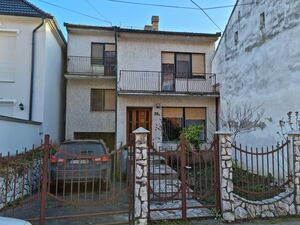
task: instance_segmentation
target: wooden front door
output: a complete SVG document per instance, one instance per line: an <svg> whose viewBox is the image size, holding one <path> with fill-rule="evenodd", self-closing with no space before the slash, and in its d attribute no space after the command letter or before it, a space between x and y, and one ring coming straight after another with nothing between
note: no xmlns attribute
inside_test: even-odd
<svg viewBox="0 0 300 225"><path fill-rule="evenodd" d="M150 131L150 135L148 137L148 144L150 144L152 139L152 109L150 108L127 108L127 143L129 143L130 138L130 134L136 129L140 127L142 127Z"/></svg>

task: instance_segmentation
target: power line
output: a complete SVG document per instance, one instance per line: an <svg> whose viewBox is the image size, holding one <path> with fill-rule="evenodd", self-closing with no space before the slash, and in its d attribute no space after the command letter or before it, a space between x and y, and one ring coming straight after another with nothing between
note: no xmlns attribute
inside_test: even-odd
<svg viewBox="0 0 300 225"><path fill-rule="evenodd" d="M94 5L87 0L84 1L97 13L97 14L103 18L108 22L109 22L111 26L113 26L111 21L100 12Z"/></svg>
<svg viewBox="0 0 300 225"><path fill-rule="evenodd" d="M190 0L193 4L197 6L209 19L222 33L223 31L216 23L205 11L202 7L200 7L197 3L192 0Z"/></svg>
<svg viewBox="0 0 300 225"><path fill-rule="evenodd" d="M87 17L91 18L98 21L104 22L110 24L112 23L106 20L101 19L97 17L91 16L87 14L71 9L65 7L52 3L48 2L44 0L37 0L44 3L58 8L63 9L70 12L81 15Z"/></svg>
<svg viewBox="0 0 300 225"><path fill-rule="evenodd" d="M157 7L171 8L178 9L198 10L201 10L197 7L190 7L186 6L172 5L159 4L147 3L135 2L131 1L117 0L105 0L108 1L118 3L120 3L136 5L148 6ZM232 8L236 5L224 5L222 6L218 6L202 8L204 10L222 9L223 8ZM251 5L254 3L241 3L243 4L238 4L237 6L247 5Z"/></svg>

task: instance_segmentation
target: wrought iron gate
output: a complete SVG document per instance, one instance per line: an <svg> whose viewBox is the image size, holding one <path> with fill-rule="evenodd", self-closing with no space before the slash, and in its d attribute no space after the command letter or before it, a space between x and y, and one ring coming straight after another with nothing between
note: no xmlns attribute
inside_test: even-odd
<svg viewBox="0 0 300 225"><path fill-rule="evenodd" d="M210 147L202 150L190 150L183 135L181 135L179 144L176 150L164 149L150 149L148 157L148 196L149 202L148 209L149 213L148 216L151 220L174 219L197 218L203 218L212 217L214 213L212 213L213 209L218 212L220 208L219 158L219 143L216 137Z"/></svg>
<svg viewBox="0 0 300 225"><path fill-rule="evenodd" d="M134 166L133 156L134 146L129 146L114 150L100 157L94 156L88 156L81 151L78 153L71 153L60 147L54 146L50 144L49 136L46 134L44 142L41 146L25 153L12 156L0 157L1 165L0 175L1 179L4 178L5 187L4 191L6 200L8 195L12 195L12 202L5 202L4 208L0 210L0 215L8 216L28 220L34 224L38 224L42 225L47 223L64 224L77 220L77 224L86 224L86 222L93 224L133 224L133 203L132 199ZM19 189L23 191L20 196ZM15 190L13 193L11 189Z"/></svg>

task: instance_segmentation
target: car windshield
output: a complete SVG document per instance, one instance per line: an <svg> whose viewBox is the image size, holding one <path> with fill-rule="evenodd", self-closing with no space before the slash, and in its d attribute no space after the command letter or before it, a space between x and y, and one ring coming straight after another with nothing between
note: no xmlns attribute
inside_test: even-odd
<svg viewBox="0 0 300 225"><path fill-rule="evenodd" d="M102 143L92 143L84 142L82 143L66 143L62 145L62 149L68 152L73 154L92 155L101 155L106 154L106 152L104 147Z"/></svg>

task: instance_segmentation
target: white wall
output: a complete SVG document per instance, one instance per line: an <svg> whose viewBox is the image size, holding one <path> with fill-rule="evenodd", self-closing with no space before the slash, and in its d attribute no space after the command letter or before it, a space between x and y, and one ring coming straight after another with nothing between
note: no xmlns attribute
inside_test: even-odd
<svg viewBox="0 0 300 225"><path fill-rule="evenodd" d="M39 146L41 142L42 137L43 138L41 125L37 123L20 122L16 122L0 118L0 152L4 157L9 151L12 155L16 153L16 149L20 153L26 148L31 149L33 145Z"/></svg>
<svg viewBox="0 0 300 225"><path fill-rule="evenodd" d="M43 109L43 126L44 132L50 135L54 141L58 142L63 140L64 123L65 95L65 80L64 76L65 68L65 49L62 48L54 34L55 31L49 25L47 22L46 31L45 66L44 71L45 71L45 75L44 90L40 90L44 92L43 107L40 109Z"/></svg>
<svg viewBox="0 0 300 225"><path fill-rule="evenodd" d="M271 0L261 0L251 5L237 6L221 41L213 62L213 67L221 84L221 107L226 110L225 104L228 100L234 105L242 105L247 102L257 106L261 104L265 112L265 118L272 118L271 122L265 120L267 126L263 131L259 130L250 134L241 135L237 140L243 144L251 144L255 143L257 146L274 144L282 138L275 133L280 130L278 125L281 118L286 118L286 113L290 111L300 111L300 98L298 97L300 92L300 43L298 37L300 33L300 19L299 15L300 7L300 1L295 1L283 0L279 1ZM265 14L266 21L264 29L260 29L260 15L263 11ZM234 42L234 34L237 30L239 34L239 40L237 46ZM246 0L240 0L239 3L246 3Z"/></svg>
<svg viewBox="0 0 300 225"><path fill-rule="evenodd" d="M36 27L41 23L41 19L37 18L6 16L0 15L0 35L7 32L7 30L14 30L15 40L15 47L16 51L14 63L15 64L13 74L8 82L6 79L2 80L0 78L0 99L10 99L14 101L11 105L11 109L9 113L3 115L24 119L28 119L29 111L29 94L30 82L31 66L31 62L32 30ZM18 104L23 103L24 107L23 111L20 110ZM0 102L0 108L3 106Z"/></svg>
<svg viewBox="0 0 300 225"><path fill-rule="evenodd" d="M127 127L127 107L147 107L152 108L152 140L155 144L162 142L162 133L161 129L162 125L162 108L165 107L203 107L207 108L207 131L208 141L212 140L213 135L216 129L215 123L216 119L216 105L215 98L204 97L188 96L119 96L117 104L117 146L126 143ZM160 104L161 108L155 108L156 104ZM159 114L155 114L156 111Z"/></svg>
<svg viewBox="0 0 300 225"><path fill-rule="evenodd" d="M104 89L115 89L115 81L112 79L95 80L69 79L67 81L66 113L66 139L73 139L73 132L115 132L115 112L111 111L95 112L90 112L90 96L91 88Z"/></svg>

